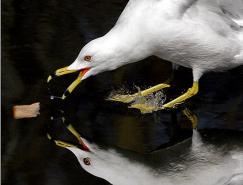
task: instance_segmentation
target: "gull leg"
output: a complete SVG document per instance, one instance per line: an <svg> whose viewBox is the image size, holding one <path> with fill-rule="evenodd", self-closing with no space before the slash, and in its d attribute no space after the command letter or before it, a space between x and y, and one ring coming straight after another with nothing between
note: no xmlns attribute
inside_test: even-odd
<svg viewBox="0 0 243 185"><path fill-rule="evenodd" d="M170 76L166 81L165 83L162 83L152 87L144 90L140 92L134 94L120 95L116 95L112 97L109 97L107 100L120 102L125 103L130 103L134 101L137 97L142 97L146 96L163 89L171 87L170 83L174 78L174 74L176 69L177 70L179 66L173 63L172 66L172 72Z"/></svg>
<svg viewBox="0 0 243 185"><path fill-rule="evenodd" d="M162 110L164 109L173 108L178 104L180 104L186 100L197 94L199 89L198 81L196 81L192 84L194 85L190 88L189 88L187 92L175 99L165 104L161 107L157 107L151 106L144 104L134 104L129 107L129 108L133 108L138 109L144 114L146 113L150 113L154 111Z"/></svg>
<svg viewBox="0 0 243 185"><path fill-rule="evenodd" d="M192 84L194 85L190 88L189 88L187 92L175 99L169 102L164 105L163 105L162 109L167 108L174 108L177 104L181 104L181 103L197 94L199 90L199 85L198 81L196 81Z"/></svg>
<svg viewBox="0 0 243 185"><path fill-rule="evenodd" d="M168 84L161 83L163 84L159 84L150 88L144 90L140 92L133 94L129 95L131 94L125 95L116 95L112 97L109 97L108 100L120 102L125 103L129 103L133 101L138 97L143 97L153 93L162 89L170 87L170 85Z"/></svg>

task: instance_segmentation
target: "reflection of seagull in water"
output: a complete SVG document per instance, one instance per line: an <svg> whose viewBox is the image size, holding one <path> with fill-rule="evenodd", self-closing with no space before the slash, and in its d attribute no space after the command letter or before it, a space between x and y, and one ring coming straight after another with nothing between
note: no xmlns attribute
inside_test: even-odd
<svg viewBox="0 0 243 185"><path fill-rule="evenodd" d="M202 143L200 138L194 138L200 136L195 129L194 132L192 146L188 140L171 147L145 156L145 165L142 161L138 162L134 158L135 153L132 160L113 150L104 150L82 138L78 136L81 146L81 147L76 146L60 141L55 141L58 145L66 148L72 152L75 155L83 169L95 176L102 178L115 185L195 185L241 185L243 182L243 158L243 148L239 148L231 146L227 148L225 145L222 147Z"/></svg>
<svg viewBox="0 0 243 185"><path fill-rule="evenodd" d="M243 0L142 0L130 0L115 26L105 35L88 43L81 51L74 63L67 67L57 70L55 74L49 77L48 82L54 76L59 76L77 71L81 71L79 76L69 87L63 96L63 99L83 80L93 75L106 71L113 70L121 66L144 59L149 56L154 55L184 67L192 68L193 78L193 85L186 93L160 107L159 109L172 108L177 104L181 103L199 92L198 81L203 74L209 71L220 71L229 69L243 64ZM166 87L170 86L166 84L161 84L136 94L113 97L112 100L128 103L134 101L135 97L139 95L145 96ZM159 110L157 108L136 104L132 106L146 112L147 111Z"/></svg>
<svg viewBox="0 0 243 185"><path fill-rule="evenodd" d="M239 165L243 160L243 153L235 155L228 154L224 155L213 151L210 153L205 152L203 147L199 150L194 151L190 153L181 155L180 157L170 159L166 166L163 162L159 169L153 169L137 162L131 161L120 154L112 150L102 150L93 145L85 143L94 151L94 153L80 150L80 149L72 147L67 148L75 155L83 169L95 176L102 178L115 185L192 185L242 185L243 181L243 169Z"/></svg>
<svg viewBox="0 0 243 185"><path fill-rule="evenodd" d="M83 169L94 175L102 178L115 185L169 185L195 185L242 185L243 181L243 156L242 135L230 135L231 140L228 144L228 137L218 137L214 133L213 138L213 144L209 143L210 139L208 135L209 141L205 144L199 132L194 128L191 140L189 139L183 141L173 146L166 148L144 155L134 153L134 152L129 155L122 154L123 152L111 149L103 149L81 137L77 130L70 124L66 122L64 117L60 117L63 123L71 134L75 137L78 142L77 144L65 142L51 137L49 133L47 135L50 140L54 141L56 145L63 147L69 150L75 155ZM198 123L197 116L188 110L183 112L183 113L189 120L194 127L196 127ZM217 142L219 138L221 141Z"/></svg>

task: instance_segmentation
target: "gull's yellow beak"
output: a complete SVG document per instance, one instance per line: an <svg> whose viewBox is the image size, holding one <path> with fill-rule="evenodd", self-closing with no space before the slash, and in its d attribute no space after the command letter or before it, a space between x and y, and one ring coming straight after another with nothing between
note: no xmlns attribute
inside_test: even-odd
<svg viewBox="0 0 243 185"><path fill-rule="evenodd" d="M76 70L68 70L68 66L66 67L61 68L57 70L56 70L54 74L50 75L49 76L47 80L47 83L49 83L53 78L68 74L73 73L78 71Z"/></svg>
<svg viewBox="0 0 243 185"><path fill-rule="evenodd" d="M62 99L65 99L68 95L72 93L72 92L81 82L83 77L90 69L91 68L86 68L79 70L68 70L68 67L63 67L65 68L61 68L57 70L56 70L54 74L50 75L49 76L47 80L47 84L48 83L54 78L68 74L78 72L76 71L80 71L80 72L77 78L73 82L66 90L62 96Z"/></svg>
<svg viewBox="0 0 243 185"><path fill-rule="evenodd" d="M79 143L77 144L72 144L64 141L58 140L53 139L49 133L47 133L47 138L52 141L58 146L64 148L72 147L74 148L78 148L87 152L91 151L90 150L87 146L82 140L80 136Z"/></svg>

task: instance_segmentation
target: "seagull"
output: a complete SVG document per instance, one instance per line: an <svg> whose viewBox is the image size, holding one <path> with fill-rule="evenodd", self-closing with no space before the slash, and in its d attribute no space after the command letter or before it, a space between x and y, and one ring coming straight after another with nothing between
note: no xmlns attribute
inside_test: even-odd
<svg viewBox="0 0 243 185"><path fill-rule="evenodd" d="M67 89L61 98L64 99L70 94L81 81L91 76L107 71L114 70L127 64L140 61L150 56L156 56L160 58L171 62L175 66L181 66L192 69L193 79L192 87L175 99L166 103L159 108L142 104L132 104L131 107L139 109L142 112L150 112L158 110L174 108L178 105L197 94L199 90L199 80L203 74L212 71L224 71L239 66L243 64L243 0L142 0L130 0L123 11L115 25L107 34L90 42L83 47L75 61L69 66L56 70L54 74L49 76L47 81L49 82L55 77L60 76L79 71L80 72L77 78ZM138 93L118 96L109 99L111 100L126 103L131 103L139 96L146 96L162 89L170 87L168 83L162 83Z"/></svg>

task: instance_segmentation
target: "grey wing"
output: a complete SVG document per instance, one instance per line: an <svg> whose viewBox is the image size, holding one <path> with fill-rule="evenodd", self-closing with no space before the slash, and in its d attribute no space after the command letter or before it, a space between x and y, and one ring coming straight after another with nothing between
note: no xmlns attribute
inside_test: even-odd
<svg viewBox="0 0 243 185"><path fill-rule="evenodd" d="M219 3L221 10L233 21L240 27L238 34L238 35L240 42L242 45L240 53L235 56L235 62L241 64L243 64L243 0L220 0Z"/></svg>
<svg viewBox="0 0 243 185"><path fill-rule="evenodd" d="M239 26L243 26L243 0L198 0L196 3L198 6L205 7L211 11L216 13L222 16L228 24L232 24L231 26L235 27ZM238 25L233 25L236 24Z"/></svg>
<svg viewBox="0 0 243 185"><path fill-rule="evenodd" d="M219 34L229 37L232 35L236 35L239 39L239 44L242 45L241 48L243 48L243 4L243 0L183 0L177 1L181 3L183 2L185 6L181 6L183 11L182 12L185 17L193 18L198 16L200 20L209 26L213 30ZM240 49L240 53L235 56L235 61L238 63L243 64L243 49Z"/></svg>
<svg viewBox="0 0 243 185"><path fill-rule="evenodd" d="M220 0L219 3L219 5L222 11L235 22L238 24L238 25L243 26L243 0Z"/></svg>

